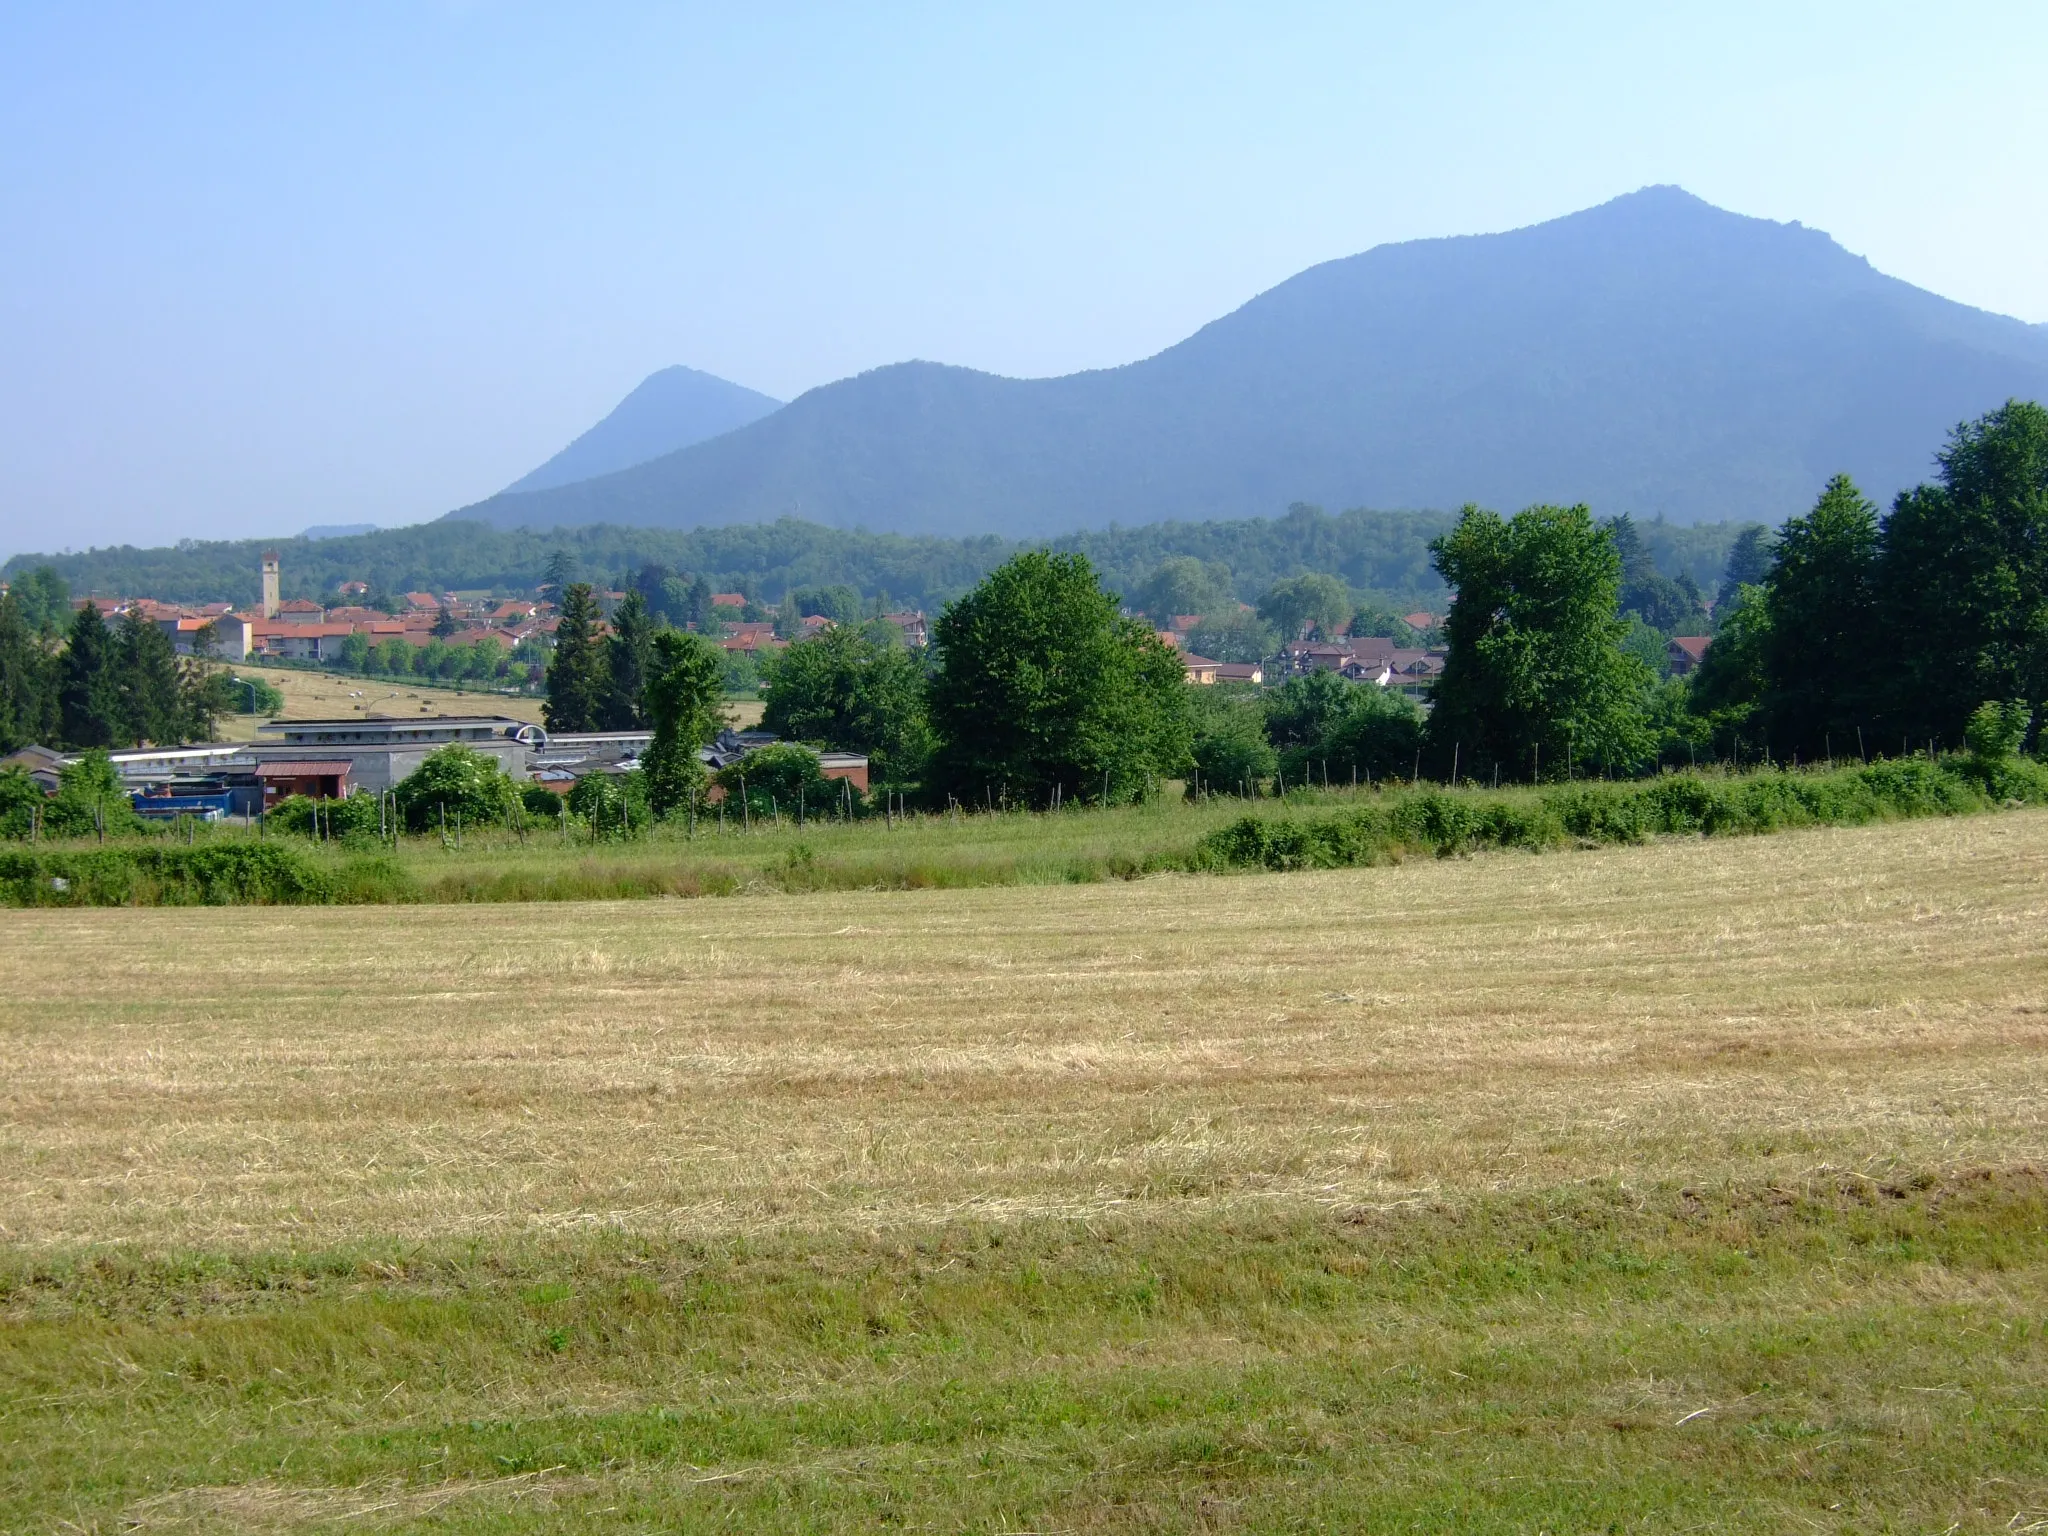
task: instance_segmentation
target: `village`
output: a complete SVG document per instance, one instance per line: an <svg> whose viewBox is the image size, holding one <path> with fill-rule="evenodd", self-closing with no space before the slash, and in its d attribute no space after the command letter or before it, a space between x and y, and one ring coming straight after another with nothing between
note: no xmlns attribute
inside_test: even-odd
<svg viewBox="0 0 2048 1536"><path fill-rule="evenodd" d="M365 582L340 582L331 604L281 596L284 575L278 554L266 551L259 566L261 601L244 610L225 603L187 605L147 596L75 597L73 611L92 601L109 619L135 614L160 629L180 656L238 666L382 682L450 683L509 701L498 710L451 712L420 688L417 712L397 713L397 690L345 689L347 714L308 716L289 708L257 723L249 740L141 743L108 755L137 812L151 819L252 820L294 795L318 801L388 793L437 749L459 744L489 757L508 777L566 795L588 774L631 774L653 737L649 730L549 732L531 716L562 617L550 583L521 596L476 591L408 592L384 606L368 606ZM1323 635L1310 625L1263 661L1222 662L1190 649L1203 615L1172 615L1154 627L1157 639L1180 655L1188 684L1253 690L1317 672L1402 693L1425 708L1449 651L1440 642L1443 616L1419 609L1399 616L1409 635ZM758 678L758 664L838 621L736 592L713 592L704 630L744 680ZM779 739L769 731L728 728L698 753L711 774ZM52 794L69 754L31 743L0 761L25 770ZM871 618L913 655L930 645L930 623L922 610L903 610ZM817 748L821 775L866 794L870 767L864 754ZM1670 641L1667 670L1681 676L1698 666L1709 638L1680 636ZM628 592L599 587L591 592L602 637Z"/></svg>

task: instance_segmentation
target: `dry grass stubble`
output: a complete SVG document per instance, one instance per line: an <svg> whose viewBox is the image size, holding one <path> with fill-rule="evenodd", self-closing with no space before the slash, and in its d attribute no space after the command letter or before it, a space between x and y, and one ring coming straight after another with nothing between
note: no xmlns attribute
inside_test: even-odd
<svg viewBox="0 0 2048 1536"><path fill-rule="evenodd" d="M1514 856L1285 877L1163 878L1126 885L506 907L39 911L1 914L0 1240L33 1247L272 1248L616 1226L685 1236L1258 1203L1356 1205L1547 1186L1592 1177L1689 1183L2041 1161L2048 1150L2048 814L2032 813L1534 858Z"/></svg>

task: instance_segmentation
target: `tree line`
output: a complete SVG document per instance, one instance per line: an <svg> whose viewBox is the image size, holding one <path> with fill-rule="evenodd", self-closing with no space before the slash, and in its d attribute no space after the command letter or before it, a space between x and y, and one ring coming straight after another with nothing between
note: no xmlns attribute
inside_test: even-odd
<svg viewBox="0 0 2048 1536"><path fill-rule="evenodd" d="M1625 570L1615 531L1595 524L1585 508L1534 507L1509 520L1472 508L1433 546L1439 571L1456 593L1448 619L1449 654L1423 738L1424 761L1434 773L1531 780L1585 771L1620 774L1702 759L1781 763L1959 749L1972 725L2018 721L2028 747L2048 690L2048 410L2017 400L1955 430L1936 458L1936 480L1901 493L1885 515L1844 475L1829 481L1811 511L1732 549L1712 645L1691 677L1662 684L1624 644L1629 624L1618 612Z"/></svg>
<svg viewBox="0 0 2048 1536"><path fill-rule="evenodd" d="M1191 763L1192 728L1181 660L1144 622L1126 616L1084 555L1033 551L1012 557L938 617L928 660L909 652L894 627L876 622L838 624L790 645L767 663L763 727L799 744L867 755L874 791L934 805L978 809L1139 800ZM599 634L594 593L577 582L564 593L543 718L551 731L642 728L654 733L644 764L650 815L673 815L699 786L696 752L719 729L723 655L706 637L662 624L632 592L614 612L611 634ZM773 773L816 771L813 752L788 758L758 751L746 759L750 793Z"/></svg>
<svg viewBox="0 0 2048 1536"><path fill-rule="evenodd" d="M132 609L111 626L89 600L73 614L63 593L39 581L0 597L0 752L33 743L76 750L212 739L219 717L238 708L234 682L219 670L179 656L165 632Z"/></svg>
<svg viewBox="0 0 2048 1536"><path fill-rule="evenodd" d="M867 533L784 519L776 522L678 531L601 525L547 531L501 530L474 523L444 521L341 538L184 542L160 549L117 547L64 555L17 555L0 570L17 583L45 568L75 591L145 596L178 603L228 602L243 608L257 601L259 556L275 548L282 558L283 596L332 603L342 582L367 582L366 607L396 607L405 591L475 590L526 593L561 574L623 590L639 586L645 599L677 625L709 616L695 610L715 590L780 602L798 589L851 588L867 603L935 610L1031 544L988 536L957 539ZM1329 511L1299 504L1281 516L1195 523L1170 522L1078 532L1044 545L1052 551L1085 554L1109 588L1129 596L1166 560L1184 557L1226 573L1230 593L1246 602L1287 578L1320 571L1407 607L1435 605L1444 594L1427 546L1455 521L1448 512ZM1640 529L1659 569L1708 584L1743 526L1737 522L1686 527L1652 521ZM642 581L650 567L661 573L651 584Z"/></svg>
<svg viewBox="0 0 2048 1536"><path fill-rule="evenodd" d="M1738 738L1776 756L1841 754L1858 738L1872 751L1958 745L1975 707L1985 700L2012 703L2038 719L2048 696L2048 410L2032 402L2014 402L1956 430L1937 457L1937 479L1901 494L1885 515L1844 475L1831 480L1811 511L1779 529L1762 579L1739 590L1693 687L1695 709L1722 743Z"/></svg>
<svg viewBox="0 0 2048 1536"><path fill-rule="evenodd" d="M1038 550L1012 557L937 618L928 662L904 653L888 626L847 623L792 645L766 666L766 727L792 739L869 754L877 779L931 805L1034 806L1141 799L1167 778L1184 777L1194 793L1419 777L1501 783L1628 775L1717 760L1743 765L1958 749L1972 732L2029 746L2048 691L2048 410L2019 401L1956 429L1937 459L1937 481L1905 491L1885 517L1843 476L1830 482L1810 512L1731 542L1716 598L1715 639L1692 676L1662 676L1663 626L1706 632L1705 594L1687 575L1661 576L1630 519L1596 520L1587 507L1534 506L1510 517L1470 506L1428 546L1433 567L1453 597L1442 631L1448 654L1426 712L1400 693L1314 672L1263 691L1187 686L1179 656L1122 608L1084 554ZM633 721L631 690L648 674L639 615L599 643L592 611L572 622L565 608L560 705L584 720ZM1314 576L1279 582L1263 596L1258 621L1293 628L1388 620L1356 608L1343 584ZM1172 609L1211 573L1167 565L1145 599Z"/></svg>

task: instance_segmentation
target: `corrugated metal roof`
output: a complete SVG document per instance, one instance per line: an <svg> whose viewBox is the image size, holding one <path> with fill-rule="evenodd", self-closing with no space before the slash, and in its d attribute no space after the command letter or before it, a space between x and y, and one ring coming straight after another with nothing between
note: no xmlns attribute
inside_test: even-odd
<svg viewBox="0 0 2048 1536"><path fill-rule="evenodd" d="M257 777L311 777L345 775L353 771L354 763L350 760L271 760L259 764L256 770Z"/></svg>

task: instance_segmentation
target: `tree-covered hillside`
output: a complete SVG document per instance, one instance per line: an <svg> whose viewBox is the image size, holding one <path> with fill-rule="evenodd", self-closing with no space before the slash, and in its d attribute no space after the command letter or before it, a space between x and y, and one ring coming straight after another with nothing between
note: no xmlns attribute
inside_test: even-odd
<svg viewBox="0 0 2048 1536"><path fill-rule="evenodd" d="M376 595L418 590L532 590L558 552L566 552L576 574L602 583L630 577L652 563L775 601L791 587L842 585L901 604L935 609L1030 543L989 536L955 539L865 533L785 520L686 531L597 525L537 533L444 521L341 538L198 542L148 550L125 546L74 554L17 556L3 568L9 576L51 566L76 595L151 596L173 602L256 602L260 554L274 547L281 555L284 596L331 602L341 582L365 581ZM1168 557L1187 556L1229 567L1231 591L1249 602L1280 579L1308 572L1336 573L1352 586L1429 606L1444 596L1425 547L1454 520L1448 513L1327 512L1299 505L1280 518L1197 523L1168 522L1079 533L1048 541L1048 547L1085 553L1115 590L1134 592ZM1651 521L1636 525L1659 569L1668 576L1686 575L1709 591L1718 582L1738 524L1679 526Z"/></svg>

